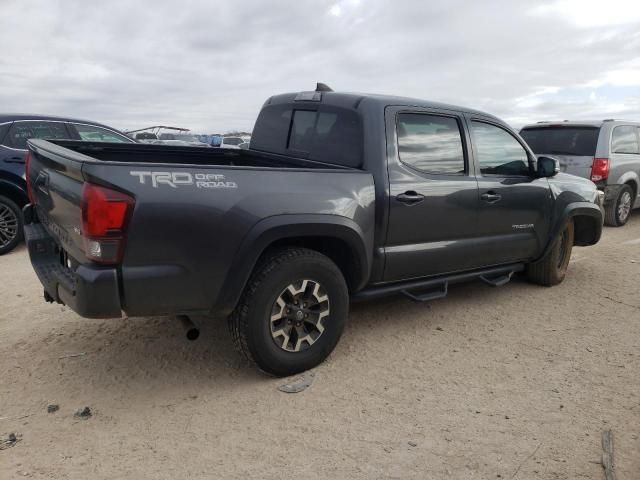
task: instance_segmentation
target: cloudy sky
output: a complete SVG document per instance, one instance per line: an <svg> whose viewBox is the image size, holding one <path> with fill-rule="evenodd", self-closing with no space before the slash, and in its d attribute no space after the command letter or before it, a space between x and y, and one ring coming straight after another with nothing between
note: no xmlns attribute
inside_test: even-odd
<svg viewBox="0 0 640 480"><path fill-rule="evenodd" d="M637 0L458 1L446 0L298 0L284 1L134 0L0 0L0 111L58 114L96 120L125 130L166 123L203 132L218 132L251 128L263 101L274 93L314 89L316 80L328 83L334 90L397 94L478 108L500 116L514 125L545 119L623 118L640 120L640 9Z"/></svg>

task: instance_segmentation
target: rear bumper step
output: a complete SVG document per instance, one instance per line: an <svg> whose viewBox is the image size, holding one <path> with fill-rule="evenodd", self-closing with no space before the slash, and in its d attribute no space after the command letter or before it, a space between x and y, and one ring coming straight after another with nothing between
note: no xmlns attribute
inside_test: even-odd
<svg viewBox="0 0 640 480"><path fill-rule="evenodd" d="M68 306L80 315L89 318L106 318L121 317L121 307L116 268L95 267L80 265L75 269L71 269L61 263L60 247L40 223L30 223L25 226L25 238L32 265L45 291L45 299L54 301Z"/></svg>

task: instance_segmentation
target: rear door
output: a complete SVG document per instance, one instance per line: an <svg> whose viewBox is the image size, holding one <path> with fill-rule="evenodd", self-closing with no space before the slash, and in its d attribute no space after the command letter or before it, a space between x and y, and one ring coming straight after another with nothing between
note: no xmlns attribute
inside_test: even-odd
<svg viewBox="0 0 640 480"><path fill-rule="evenodd" d="M388 228L385 250L386 261L384 279L390 281L447 273L471 268L478 265L479 259L469 255L474 242L478 209L478 189L468 153L467 145L469 141L461 114L453 111L398 107L388 107L386 113L390 199Z"/></svg>
<svg viewBox="0 0 640 480"><path fill-rule="evenodd" d="M503 126L488 119L478 118L468 118L471 141L478 183L480 201L477 233L478 237L474 250L476 255L482 258L484 265L495 265L528 260L534 257L542 251L550 228L551 194L549 183L546 178L537 178L533 173L533 159L519 139Z"/></svg>

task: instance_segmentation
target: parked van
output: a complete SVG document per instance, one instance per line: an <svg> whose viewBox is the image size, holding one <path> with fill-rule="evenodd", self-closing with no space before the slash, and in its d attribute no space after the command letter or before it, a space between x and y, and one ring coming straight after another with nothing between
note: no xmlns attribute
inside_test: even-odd
<svg viewBox="0 0 640 480"><path fill-rule="evenodd" d="M541 122L523 127L520 134L536 154L552 156L559 160L561 171L582 177L591 179L605 194L605 224L612 226L621 226L627 223L632 210L640 207L640 123L608 119L601 121L589 122L581 121Z"/></svg>

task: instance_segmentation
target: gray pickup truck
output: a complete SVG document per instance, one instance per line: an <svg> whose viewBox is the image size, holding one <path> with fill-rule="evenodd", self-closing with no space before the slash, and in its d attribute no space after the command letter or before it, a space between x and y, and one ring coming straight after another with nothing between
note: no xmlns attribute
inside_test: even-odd
<svg viewBox="0 0 640 480"><path fill-rule="evenodd" d="M273 96L266 101L255 124L250 150L209 149L138 144L110 144L30 140L27 175L31 204L25 208L27 244L32 263L50 301L64 303L84 317L214 314L228 316L232 335L239 349L265 372L285 376L316 366L335 348L347 320L349 302L400 293L420 302L446 296L450 284L479 278L494 287L506 283L515 272L524 271L533 283L550 286L563 280L573 246L594 245L602 231L601 197L591 181L557 172L555 159L535 156L519 135L496 117L470 109L398 97L337 93L321 87L314 91Z"/></svg>

